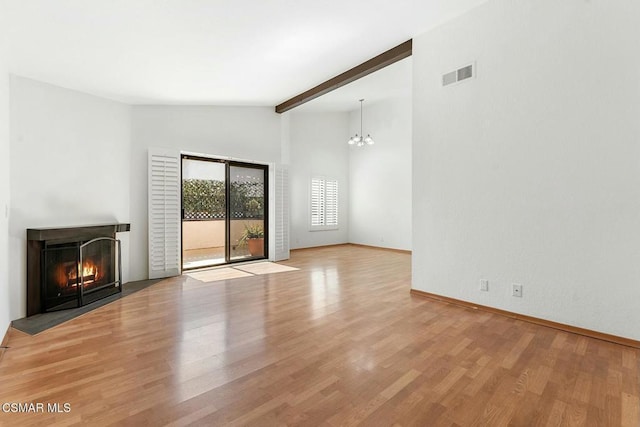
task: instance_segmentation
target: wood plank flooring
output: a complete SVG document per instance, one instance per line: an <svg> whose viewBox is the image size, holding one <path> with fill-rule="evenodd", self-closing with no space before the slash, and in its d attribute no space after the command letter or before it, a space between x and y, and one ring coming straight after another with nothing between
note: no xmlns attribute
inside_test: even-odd
<svg viewBox="0 0 640 427"><path fill-rule="evenodd" d="M640 426L640 350L410 295L410 255L349 245L293 252L288 264L301 270L208 283L185 276L167 280L33 337L11 329L6 350L0 364L0 403L44 403L44 413L0 413L0 424L14 426L132 425L327 426L506 426ZM47 403L70 403L70 412L46 413Z"/></svg>

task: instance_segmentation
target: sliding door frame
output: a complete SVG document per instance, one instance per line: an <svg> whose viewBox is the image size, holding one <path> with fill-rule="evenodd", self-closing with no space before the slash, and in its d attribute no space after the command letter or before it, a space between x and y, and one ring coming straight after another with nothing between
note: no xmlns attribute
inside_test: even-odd
<svg viewBox="0 0 640 427"><path fill-rule="evenodd" d="M180 154L180 209L181 214L180 227L181 231L180 246L180 264L183 271L194 270L200 268L208 268L217 266L233 264L242 262L269 259L269 166L265 164L234 160L183 153ZM225 234L224 238L225 244L225 259L224 263L200 267L184 268L184 212L183 189L183 172L182 163L184 159L221 163L225 165ZM231 259L231 176L231 166L263 170L263 219L264 241L264 249L263 256L254 256L238 259Z"/></svg>
<svg viewBox="0 0 640 427"><path fill-rule="evenodd" d="M226 225L227 242L226 243L226 255L225 264L229 264L264 259L269 259L269 169L269 165L239 161L235 160L228 160L226 163L226 178L227 182L226 187L227 206L226 213L227 218ZM231 258L231 247L230 243L231 235L231 206L230 199L231 167L241 167L253 169L258 169L263 171L263 229L264 235L263 252L263 256L258 256L233 260Z"/></svg>

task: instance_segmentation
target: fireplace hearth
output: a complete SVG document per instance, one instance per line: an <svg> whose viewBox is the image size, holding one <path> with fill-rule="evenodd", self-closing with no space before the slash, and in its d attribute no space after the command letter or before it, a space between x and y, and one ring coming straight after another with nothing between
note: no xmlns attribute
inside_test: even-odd
<svg viewBox="0 0 640 427"><path fill-rule="evenodd" d="M130 231L130 224L110 224L104 225L59 228L27 229L27 316L45 312L79 307L122 291L121 257L121 243L116 237L116 232Z"/></svg>

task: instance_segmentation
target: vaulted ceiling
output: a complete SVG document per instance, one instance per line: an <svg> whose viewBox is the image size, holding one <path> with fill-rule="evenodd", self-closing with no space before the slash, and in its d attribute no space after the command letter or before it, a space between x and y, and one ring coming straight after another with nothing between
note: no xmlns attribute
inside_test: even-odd
<svg viewBox="0 0 640 427"><path fill-rule="evenodd" d="M485 0L153 0L6 0L10 51L9 60L11 73L131 104L188 104L273 106L478 5Z"/></svg>

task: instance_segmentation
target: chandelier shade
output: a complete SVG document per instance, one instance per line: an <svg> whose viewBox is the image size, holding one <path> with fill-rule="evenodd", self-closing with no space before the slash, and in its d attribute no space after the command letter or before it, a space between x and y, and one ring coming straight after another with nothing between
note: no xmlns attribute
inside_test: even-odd
<svg viewBox="0 0 640 427"><path fill-rule="evenodd" d="M354 145L358 147L362 147L368 145L373 145L374 141L372 137L368 134L364 138L363 125L363 103L364 99L359 99L360 105L361 115L360 126L360 135L356 134L349 139L348 142L349 145Z"/></svg>

